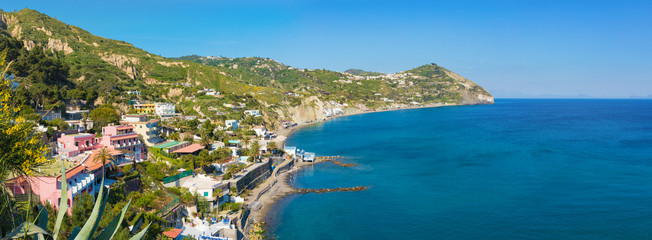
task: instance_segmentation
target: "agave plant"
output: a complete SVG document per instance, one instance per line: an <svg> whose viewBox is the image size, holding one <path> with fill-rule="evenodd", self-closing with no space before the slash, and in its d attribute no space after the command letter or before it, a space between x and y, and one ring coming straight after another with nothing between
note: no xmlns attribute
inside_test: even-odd
<svg viewBox="0 0 652 240"><path fill-rule="evenodd" d="M63 166L61 179L61 197L60 204L54 228L53 233L47 233L48 212L43 206L39 206L39 213L33 222L24 222L8 234L4 239L35 239L42 240L51 239L58 240L60 228L68 207L66 203L68 202L67 188L67 180L65 174L65 166ZM74 228L69 240L91 240L97 229L108 199L108 189L106 195L104 192L104 177L103 175L101 186L91 214L83 226ZM116 215L108 225L94 240L111 240L116 233L123 220L132 199L124 206L119 215ZM139 240L143 238L149 226L149 225L141 231L129 239L131 240Z"/></svg>

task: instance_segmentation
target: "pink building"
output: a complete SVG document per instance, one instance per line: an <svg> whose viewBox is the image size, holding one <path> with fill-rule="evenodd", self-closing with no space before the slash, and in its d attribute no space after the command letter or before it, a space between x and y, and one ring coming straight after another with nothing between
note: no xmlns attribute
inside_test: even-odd
<svg viewBox="0 0 652 240"><path fill-rule="evenodd" d="M101 161L95 158L96 154L101 150L96 150L78 164L71 168L66 170L67 183L68 189L68 212L72 214L72 207L76 201L75 197L84 193L96 194L100 188L103 170ZM61 174L47 176L19 177L9 180L7 186L17 195L26 194L30 187L34 194L39 196L40 200L43 204L48 203L58 209L61 195ZM109 153L113 156L114 161L124 161L124 154L120 151L109 149ZM113 180L105 180L105 185L111 185L107 183ZM30 182L29 186L26 181ZM59 162L54 163L59 165Z"/></svg>
<svg viewBox="0 0 652 240"><path fill-rule="evenodd" d="M63 157L68 158L74 157L78 155L83 152L92 150L97 149L98 145L99 139L95 138L95 134L83 133L78 134L74 134L68 135L63 134L57 141L57 145L58 151Z"/></svg>
<svg viewBox="0 0 652 240"><path fill-rule="evenodd" d="M130 159L137 162L145 160L146 156L145 146L139 138L139 136L134 130L134 126L130 125L111 125L102 128L102 138L96 138L94 134L83 133L79 134L63 135L57 140L57 145L58 151L62 157L67 158L75 157L84 152L102 148L103 147L122 151L126 155L126 159Z"/></svg>
<svg viewBox="0 0 652 240"><path fill-rule="evenodd" d="M134 126L130 125L119 125L117 126L111 125L106 127L102 128L102 137L100 140L100 145L110 148L123 151L129 157L130 157L137 162L144 161L146 158L145 147L143 143L139 138L139 136L134 130Z"/></svg>

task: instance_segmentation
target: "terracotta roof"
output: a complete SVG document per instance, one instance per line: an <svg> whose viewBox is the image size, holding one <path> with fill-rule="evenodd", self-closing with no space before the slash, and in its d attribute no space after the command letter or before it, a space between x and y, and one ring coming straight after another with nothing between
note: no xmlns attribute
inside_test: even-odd
<svg viewBox="0 0 652 240"><path fill-rule="evenodd" d="M111 136L110 140L111 138L112 142L114 140L118 140L127 139L131 138L138 137L138 134L134 133L131 133L127 135Z"/></svg>
<svg viewBox="0 0 652 240"><path fill-rule="evenodd" d="M119 125L121 126L117 126L116 129L124 129L133 128L133 126L129 125Z"/></svg>
<svg viewBox="0 0 652 240"><path fill-rule="evenodd" d="M199 150L204 149L204 146L201 145L197 143L195 143L177 150L173 151L173 153L193 153Z"/></svg>
<svg viewBox="0 0 652 240"><path fill-rule="evenodd" d="M84 166L80 164L66 171L66 175L67 179L68 179L73 176L79 173L84 170ZM57 178L57 180L59 180L61 179L61 175L60 174Z"/></svg>
<svg viewBox="0 0 652 240"><path fill-rule="evenodd" d="M175 228L171 228L173 229L163 232L163 234L169 237L174 239L180 235L182 231L182 229Z"/></svg>

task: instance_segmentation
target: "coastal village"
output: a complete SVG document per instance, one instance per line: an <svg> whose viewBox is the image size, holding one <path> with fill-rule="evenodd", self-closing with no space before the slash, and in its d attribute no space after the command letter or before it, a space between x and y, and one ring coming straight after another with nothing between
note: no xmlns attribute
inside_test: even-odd
<svg viewBox="0 0 652 240"><path fill-rule="evenodd" d="M94 122L88 117L90 110L52 111L43 113L42 120L50 122L63 120L68 126L66 130L41 125L37 127L50 148L49 155L51 161L40 167L33 176L14 176L7 183L15 197L29 195L41 203L56 209L67 203L69 215L87 194L94 198L102 187L110 189L115 193L136 198L136 206L141 205L142 213L129 215L128 221L133 234L142 226L147 214L156 216L163 235L173 239L242 239L252 226L253 218L248 218L252 212L260 218L263 201L266 192L274 197L295 193L287 183L278 183L282 176L301 165L315 164L316 154L291 146L284 146L285 138L300 124L305 126L309 122L297 123L285 120L279 122L276 131L270 130L258 120L263 117L258 109L233 107L232 111L239 111L245 118L216 122L209 119L178 114L173 103L145 103L137 100L138 90L125 93L133 97L131 113L121 115L118 123L109 123L96 132ZM61 203L61 181L66 181L68 186L68 202ZM345 112L339 109L325 109L324 114L330 117L342 116ZM270 193L271 188L286 184L284 194ZM111 156L105 161L97 157L104 152ZM61 166L65 166L66 179L62 179ZM220 94L211 89L201 91L212 94ZM267 206L274 201L266 201ZM303 193L311 192L304 189Z"/></svg>
<svg viewBox="0 0 652 240"><path fill-rule="evenodd" d="M321 193L341 191L362 191L368 189L363 186L327 189L296 189L288 183L288 176L300 168L322 162L331 162L344 168L356 165L337 161L337 157L320 156L312 151L285 145L286 138L298 128L338 117L356 114L400 109L442 106L450 104L392 103L381 108L369 108L361 104L352 106L345 102L327 101L318 114L298 123L292 120L306 118L292 114L293 119L277 119L268 117L260 104L245 96L220 93L214 89L183 86L193 92L186 98L190 101L209 98L220 100L211 105L204 104L179 113L175 103L148 101L139 90L126 91L117 96L120 101L128 103L127 107L115 108L76 103L55 109L35 111L40 119L34 122L44 144L48 146L48 162L31 175L15 176L7 180L6 185L15 199L27 199L44 205L54 212L63 204L67 204L67 214L90 213L89 204L102 188L110 189L109 202L119 206L133 200L134 209L124 217L129 227L126 235L132 235L152 224L159 228L146 230L165 239L201 239L234 240L243 239L252 234L266 231L263 223L265 214L274 202L290 194ZM67 202L61 203L61 181L68 183ZM374 95L386 102L394 102L378 94ZM302 97L288 91L287 96L297 98ZM62 165L65 169L66 178L62 179Z"/></svg>
<svg viewBox="0 0 652 240"><path fill-rule="evenodd" d="M239 58L188 56L169 58L150 53L123 41L104 38L31 9L9 12L0 11L0 103L5 147L0 162L12 168L0 168L2 208L10 211L0 211L0 236L19 235L21 221L26 226L35 211L49 215L40 221L43 232L57 234L66 239L79 233L79 228L95 217L93 229L107 229L114 225L114 239L128 239L136 234L145 239L241 239L265 234L264 216L274 201L291 194L317 193L366 190L364 186L327 189L297 189L288 183L288 176L303 167L326 161L347 168L355 165L340 162L337 156L320 156L319 150L285 145L287 137L299 128L342 116L400 109L472 104L492 104L494 98L482 87L434 63L393 74L385 74L353 69L342 72L320 69L298 69L268 58L252 57Z"/></svg>

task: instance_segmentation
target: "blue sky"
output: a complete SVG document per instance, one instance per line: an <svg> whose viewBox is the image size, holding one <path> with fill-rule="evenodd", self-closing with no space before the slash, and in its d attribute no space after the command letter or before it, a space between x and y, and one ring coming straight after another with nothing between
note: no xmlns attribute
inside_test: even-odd
<svg viewBox="0 0 652 240"><path fill-rule="evenodd" d="M190 54L232 57L257 56L268 57L295 67L328 69L341 71L352 68L389 73L405 70L429 63L436 63L460 74L481 85L498 97L592 97L609 98L652 97L652 1L515 1L482 1L478 0L442 1L336 1L243 1L42 1L7 1L0 6L6 11L31 8L104 37L127 41L149 52L168 57L176 57Z"/></svg>

